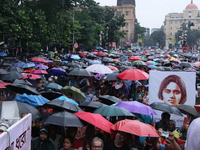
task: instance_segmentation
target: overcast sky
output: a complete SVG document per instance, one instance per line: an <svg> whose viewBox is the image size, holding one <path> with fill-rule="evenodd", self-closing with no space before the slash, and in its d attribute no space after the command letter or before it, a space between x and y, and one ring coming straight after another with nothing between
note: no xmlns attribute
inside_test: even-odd
<svg viewBox="0 0 200 150"><path fill-rule="evenodd" d="M191 4L191 0L135 0L136 4L136 17L140 23L141 26L151 28L160 28L163 23L166 14L174 12L181 13L183 12L183 11L190 2ZM95 1L100 3L101 6L106 6L104 5L111 6L116 6L117 4L117 0L95 0ZM193 0L193 3L197 5L200 10L200 0Z"/></svg>

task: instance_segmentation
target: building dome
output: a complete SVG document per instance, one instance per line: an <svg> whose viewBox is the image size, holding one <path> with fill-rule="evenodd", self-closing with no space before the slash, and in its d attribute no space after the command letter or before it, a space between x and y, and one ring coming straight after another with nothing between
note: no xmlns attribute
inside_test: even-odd
<svg viewBox="0 0 200 150"><path fill-rule="evenodd" d="M191 3L187 5L186 9L198 9L197 5L193 3Z"/></svg>

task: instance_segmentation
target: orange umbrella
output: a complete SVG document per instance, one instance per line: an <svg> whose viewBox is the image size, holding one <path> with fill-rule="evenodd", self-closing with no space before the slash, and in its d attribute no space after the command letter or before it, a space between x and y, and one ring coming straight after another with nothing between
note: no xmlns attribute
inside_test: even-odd
<svg viewBox="0 0 200 150"><path fill-rule="evenodd" d="M115 130L124 132L132 134L143 137L160 137L157 133L156 129L152 126L148 124L146 124L137 120L133 120L125 119L126 120L118 121L112 128L112 130Z"/></svg>

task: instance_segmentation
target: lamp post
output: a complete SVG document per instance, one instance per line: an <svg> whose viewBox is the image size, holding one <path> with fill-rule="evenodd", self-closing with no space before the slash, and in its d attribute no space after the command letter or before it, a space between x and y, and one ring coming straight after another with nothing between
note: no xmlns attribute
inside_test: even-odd
<svg viewBox="0 0 200 150"><path fill-rule="evenodd" d="M100 36L99 44L100 42L100 46L102 46L102 35L104 34L103 31L100 31L99 38Z"/></svg>

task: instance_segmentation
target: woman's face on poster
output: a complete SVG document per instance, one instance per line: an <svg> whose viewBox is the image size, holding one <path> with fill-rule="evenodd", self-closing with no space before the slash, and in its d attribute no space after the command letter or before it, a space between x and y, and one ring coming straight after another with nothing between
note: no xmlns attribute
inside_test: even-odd
<svg viewBox="0 0 200 150"><path fill-rule="evenodd" d="M177 106L179 103L181 99L182 94L179 86L174 82L170 82L166 87L166 89L165 87L162 94L163 96L163 100L167 103L172 105L173 106Z"/></svg>

